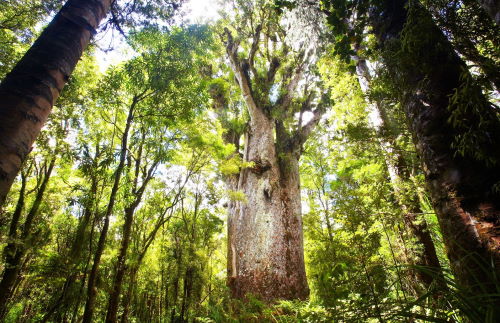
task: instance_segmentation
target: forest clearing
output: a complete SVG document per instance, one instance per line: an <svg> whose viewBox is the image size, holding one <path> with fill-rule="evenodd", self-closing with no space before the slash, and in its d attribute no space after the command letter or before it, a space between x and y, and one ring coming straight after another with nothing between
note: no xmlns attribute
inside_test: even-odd
<svg viewBox="0 0 500 323"><path fill-rule="evenodd" d="M0 322L159 322L429 322L498 323L500 317L500 0L0 0Z"/></svg>

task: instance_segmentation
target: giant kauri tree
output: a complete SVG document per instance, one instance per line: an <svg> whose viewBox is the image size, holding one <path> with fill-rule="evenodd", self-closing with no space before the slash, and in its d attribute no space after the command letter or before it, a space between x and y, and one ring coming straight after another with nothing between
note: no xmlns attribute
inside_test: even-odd
<svg viewBox="0 0 500 323"><path fill-rule="evenodd" d="M272 3L265 1L244 2L239 0L236 4L237 15L221 33L230 67L241 93L249 118L244 135L244 149L242 159L246 167L242 167L231 181L229 190L240 194L240 198L229 208L228 231L228 282L233 296L241 298L250 293L269 302L278 299L305 299L309 292L305 272L303 248L299 170L299 159L302 152L302 146L318 123L328 104L328 98L316 81L313 69L313 50L310 43L293 44L292 31L282 25L282 18L272 9Z"/></svg>

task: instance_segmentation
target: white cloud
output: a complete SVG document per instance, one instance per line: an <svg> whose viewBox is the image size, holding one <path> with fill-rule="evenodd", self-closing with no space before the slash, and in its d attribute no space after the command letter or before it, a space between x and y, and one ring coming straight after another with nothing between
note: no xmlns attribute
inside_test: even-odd
<svg viewBox="0 0 500 323"><path fill-rule="evenodd" d="M185 10L187 13L186 19L192 23L204 23L211 22L219 18L218 12L221 7L220 1L214 0L189 0L185 6Z"/></svg>

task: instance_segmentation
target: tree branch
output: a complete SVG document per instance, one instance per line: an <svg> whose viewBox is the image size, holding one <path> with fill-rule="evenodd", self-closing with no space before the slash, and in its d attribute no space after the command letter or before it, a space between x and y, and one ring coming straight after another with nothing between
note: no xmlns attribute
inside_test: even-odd
<svg viewBox="0 0 500 323"><path fill-rule="evenodd" d="M249 112L251 120L256 121L264 113L259 108L255 102L251 86L250 76L249 78L248 72L244 67L238 56L237 51L239 47L239 43L234 40L232 35L228 28L224 28L224 33L226 37L226 43L225 41L226 50L229 60L230 66L234 73L240 87L241 91Z"/></svg>
<svg viewBox="0 0 500 323"><path fill-rule="evenodd" d="M255 68L255 56L258 50L260 41L260 34L262 30L262 24L258 24L256 28L255 32L253 36L253 40L249 55L248 63L251 70L255 77L256 75L257 77L257 72Z"/></svg>
<svg viewBox="0 0 500 323"><path fill-rule="evenodd" d="M278 57L273 57L270 63L270 65L269 69L267 73L267 78L266 80L267 84L271 84L274 83L275 77L279 67L281 66L281 63Z"/></svg>
<svg viewBox="0 0 500 323"><path fill-rule="evenodd" d="M326 111L327 110L327 106L330 100L329 97L329 93L325 93L322 97L317 105L315 110L313 112L313 117L308 123L303 126L299 124L299 128L294 135L292 139L294 146L297 147L303 145L319 122Z"/></svg>
<svg viewBox="0 0 500 323"><path fill-rule="evenodd" d="M297 88L299 83L302 79L303 75L304 67L306 60L304 58L305 54L303 52L299 54L299 63L293 72L283 79L283 85L286 86L285 90L283 91L283 95L278 99L277 104L278 109L283 111L287 110L291 103L291 102L295 96L295 92Z"/></svg>

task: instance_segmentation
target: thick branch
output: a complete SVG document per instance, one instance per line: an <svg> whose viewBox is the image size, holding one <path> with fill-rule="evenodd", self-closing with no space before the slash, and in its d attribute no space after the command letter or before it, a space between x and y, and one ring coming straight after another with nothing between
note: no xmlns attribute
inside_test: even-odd
<svg viewBox="0 0 500 323"><path fill-rule="evenodd" d="M287 77L284 78L283 83L284 90L282 96L278 99L277 104L278 109L283 111L287 110L291 103L294 97L297 88L303 76L305 61L303 58L305 53L301 53L299 56L299 63L292 73Z"/></svg>
<svg viewBox="0 0 500 323"><path fill-rule="evenodd" d="M225 28L224 33L227 39L226 42L226 51L230 62L230 66L234 73L239 85L242 92L243 97L247 106L252 122L254 122L260 118L264 114L258 107L254 99L251 86L250 78L247 71L244 68L242 63L238 57L237 51L239 46L238 42L235 42L231 33L229 29Z"/></svg>
<svg viewBox="0 0 500 323"><path fill-rule="evenodd" d="M256 75L257 77L257 72L255 68L255 56L258 50L260 41L260 35L262 28L262 24L259 24L256 28L253 38L253 42L250 50L248 62L251 70L255 77Z"/></svg>
<svg viewBox="0 0 500 323"><path fill-rule="evenodd" d="M278 57L273 57L270 63L270 66L267 74L267 78L266 80L267 84L273 84L275 79L275 77L279 67L281 66L281 63Z"/></svg>
<svg viewBox="0 0 500 323"><path fill-rule="evenodd" d="M302 127L299 123L299 128L293 137L294 145L299 146L303 145L319 122L326 111L326 107L328 100L328 94L324 94L321 100L318 104L316 108L313 112L313 116L311 120Z"/></svg>

